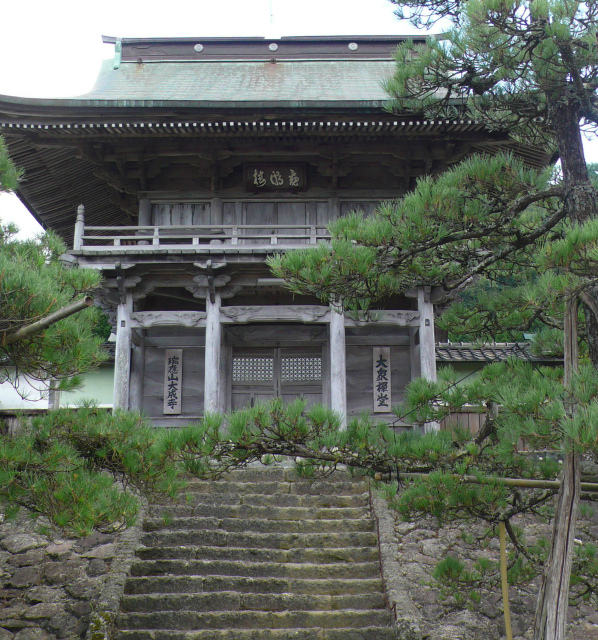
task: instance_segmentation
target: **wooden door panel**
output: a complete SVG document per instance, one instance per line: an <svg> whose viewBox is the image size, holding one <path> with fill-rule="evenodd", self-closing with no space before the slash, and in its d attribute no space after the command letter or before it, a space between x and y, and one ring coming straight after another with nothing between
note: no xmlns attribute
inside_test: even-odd
<svg viewBox="0 0 598 640"><path fill-rule="evenodd" d="M243 234L257 237L245 239L240 241L241 244L269 244L273 229L276 224L276 203L262 202L249 202L243 204L244 224L249 225L259 225L259 228L246 230ZM263 240L258 236L265 236Z"/></svg>
<svg viewBox="0 0 598 640"><path fill-rule="evenodd" d="M309 229L300 229L284 228L284 225L308 225L309 221L307 218L306 203L289 201L278 204L277 221L279 227L279 235L284 236L279 239L279 244L284 244L292 242L294 244L307 244L308 240L303 238L295 240L283 237L286 236L293 236L309 234Z"/></svg>
<svg viewBox="0 0 598 640"><path fill-rule="evenodd" d="M231 405L233 410L258 402L280 397L286 402L290 402L299 397L305 398L310 406L315 403L322 402L322 349L278 348L250 349L239 348L233 350L232 385Z"/></svg>

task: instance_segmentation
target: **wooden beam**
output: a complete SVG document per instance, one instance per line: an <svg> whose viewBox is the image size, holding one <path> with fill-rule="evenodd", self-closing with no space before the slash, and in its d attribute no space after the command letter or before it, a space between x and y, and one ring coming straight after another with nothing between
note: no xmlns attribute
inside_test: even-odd
<svg viewBox="0 0 598 640"><path fill-rule="evenodd" d="M329 307L314 305L274 305L272 306L229 306L221 308L221 323L226 324L243 324L255 322L268 322L272 321L310 323L331 323L331 316ZM403 310L382 310L372 312L372 317L367 321L362 313L356 317L350 317L344 316L345 327L359 327L372 325L406 327L418 327L420 323L420 315L419 311Z"/></svg>
<svg viewBox="0 0 598 640"><path fill-rule="evenodd" d="M330 309L324 306L308 305L303 306L287 305L271 306L234 306L222 307L220 313L221 322L224 324L243 324L257 322L270 322L274 321L289 322L312 323L325 323L330 322Z"/></svg>
<svg viewBox="0 0 598 640"><path fill-rule="evenodd" d="M420 323L420 315L419 311L403 310L377 310L370 312L370 318L366 319L362 313L358 314L357 317L351 317L345 316L345 327L356 327L376 325L407 327L419 327Z"/></svg>
<svg viewBox="0 0 598 640"><path fill-rule="evenodd" d="M189 328L194 328L205 327L207 314L205 312L191 311L147 311L145 312L136 312L131 314L131 327L136 329L166 326L175 326Z"/></svg>

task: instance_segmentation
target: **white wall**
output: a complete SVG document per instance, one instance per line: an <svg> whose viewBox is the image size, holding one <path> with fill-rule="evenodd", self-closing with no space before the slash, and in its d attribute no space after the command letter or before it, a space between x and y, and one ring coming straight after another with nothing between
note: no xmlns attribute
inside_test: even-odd
<svg viewBox="0 0 598 640"><path fill-rule="evenodd" d="M0 385L0 410L31 409L48 409L48 386L38 381L29 381L24 377L20 377L18 381L18 392L10 383L6 382ZM14 369L8 371L14 374Z"/></svg>

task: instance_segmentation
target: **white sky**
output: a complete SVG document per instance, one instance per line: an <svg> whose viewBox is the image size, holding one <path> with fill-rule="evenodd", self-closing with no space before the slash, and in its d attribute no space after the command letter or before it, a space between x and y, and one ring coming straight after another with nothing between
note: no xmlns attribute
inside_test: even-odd
<svg viewBox="0 0 598 640"><path fill-rule="evenodd" d="M0 39L0 94L35 97L68 97L86 93L93 84L102 60L113 56L113 45L102 45L101 35L124 37L186 37L264 36L273 37L296 35L387 35L413 33L413 29L406 23L398 21L393 14L393 6L386 0L234 0L146 0L135 2L131 0L13 0L2 7L2 31ZM15 221L21 228L24 236L36 234L40 229L14 195L0 195L0 217L4 222ZM586 151L588 159L598 163L598 142L594 141Z"/></svg>

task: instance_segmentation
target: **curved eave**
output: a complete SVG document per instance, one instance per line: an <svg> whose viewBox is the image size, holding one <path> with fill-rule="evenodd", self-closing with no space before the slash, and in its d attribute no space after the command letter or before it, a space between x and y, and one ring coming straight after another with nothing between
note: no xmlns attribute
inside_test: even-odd
<svg viewBox="0 0 598 640"><path fill-rule="evenodd" d="M148 100L126 99L113 100L101 99L54 99L20 98L0 94L0 113L5 116L21 117L26 116L36 116L45 118L60 117L80 117L84 115L91 117L105 117L107 111L125 114L135 109L151 110L188 111L240 110L271 109L322 109L327 110L362 109L379 110L384 108L386 101L343 100L323 100L237 101L168 100Z"/></svg>

